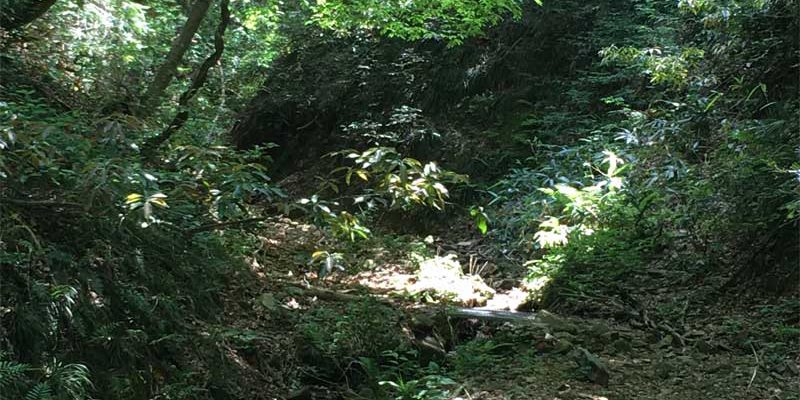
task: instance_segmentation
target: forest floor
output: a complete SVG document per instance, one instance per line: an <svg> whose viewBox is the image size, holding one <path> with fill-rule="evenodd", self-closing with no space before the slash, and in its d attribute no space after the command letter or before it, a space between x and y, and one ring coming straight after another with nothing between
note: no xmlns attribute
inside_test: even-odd
<svg viewBox="0 0 800 400"><path fill-rule="evenodd" d="M629 292L624 296L600 291L569 294L552 313L521 304L527 289L519 283L524 273L497 261L497 252L479 236L457 229L444 229L444 237L375 239L359 247L355 258L364 262L320 279L317 267L308 263L311 254L330 243L315 227L287 219L271 221L271 231L262 237L261 247L253 254L250 265L256 279L233 279L227 297L227 322L236 329L256 332L261 339L254 352L231 345L230 354L242 368L242 388L264 388L241 395L245 398L337 399L379 398L367 385L354 383L353 374L343 370L336 382L322 371L325 355L308 356L308 326L323 310L345 314L348 304L369 297L400 312L399 323L387 322L396 336L414 342L422 336L435 336L442 350L432 356L442 367L440 374L452 379L445 396L396 397L426 399L800 399L800 345L795 341L797 327L777 324L781 313L792 312L795 300L759 299L742 295L719 295L725 289L726 279L701 279L657 262L649 269L620 282ZM534 318L518 321L447 317L451 336L444 338L429 325L420 329L416 316L447 303L495 310L529 308ZM429 259L462 260L464 273L461 278L443 277L442 290L453 289L449 296L436 296L436 289L422 283L420 253L426 253ZM452 279L469 281L476 297L490 297L476 300L454 288L462 284ZM345 329L335 340L359 342L359 335ZM379 316L368 313L355 318L375 319L380 325ZM645 305L630 302L641 297L650 299ZM340 329L341 321L322 329ZM354 351L362 346L338 344ZM452 253L454 258L436 257Z"/></svg>

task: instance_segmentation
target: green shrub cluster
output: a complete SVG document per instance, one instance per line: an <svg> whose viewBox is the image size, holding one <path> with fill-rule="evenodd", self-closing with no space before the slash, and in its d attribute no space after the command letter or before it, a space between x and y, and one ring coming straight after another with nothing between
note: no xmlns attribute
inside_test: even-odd
<svg viewBox="0 0 800 400"><path fill-rule="evenodd" d="M778 292L793 288L774 284L796 274L798 219L796 209L800 186L797 176L799 139L796 123L798 78L796 69L787 62L798 55L798 40L789 33L798 29L790 1L684 2L677 6L659 1L633 1L636 13L611 13L590 29L591 41L599 55L568 86L558 105L542 99L518 129L530 132L533 154L488 190L493 235L521 249L533 259L534 272L557 271L559 265L581 264L581 251L603 260L598 251L634 268L647 260L629 253L645 249L666 249L680 254L688 263L715 269L733 269L739 277L755 278ZM559 132L577 132L576 141L568 135L553 136L539 115L547 111L551 118L558 117ZM616 182L599 158L610 153L617 155ZM604 272L608 266L601 262L596 267ZM616 267L607 270L613 276Z"/></svg>
<svg viewBox="0 0 800 400"><path fill-rule="evenodd" d="M181 372L221 351L211 342L199 339L196 321L221 322L223 306L221 296L233 272L245 273L236 244L243 241L235 234L216 234L203 226L246 215L245 203L254 196L277 197L281 193L270 184L262 164L245 161L256 153L238 153L222 148L177 147L171 155L168 169L143 164L138 158L135 143L141 133L117 119L94 124L89 116L52 108L29 90L5 91L0 108L3 144L0 150L0 322L0 348L10 369L3 382L21 398L37 391L42 398L83 399L93 394L107 394L119 399L159 397L189 378L192 387L204 389L211 383ZM203 367L210 370L227 368L211 362ZM187 352L187 344L193 342L198 346ZM109 134L97 137L97 129Z"/></svg>

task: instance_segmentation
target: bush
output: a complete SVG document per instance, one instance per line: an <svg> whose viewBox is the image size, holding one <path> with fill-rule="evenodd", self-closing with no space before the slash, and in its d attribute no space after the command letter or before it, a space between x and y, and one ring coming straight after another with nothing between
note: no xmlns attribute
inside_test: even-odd
<svg viewBox="0 0 800 400"><path fill-rule="evenodd" d="M398 333L401 329L399 312L372 300L365 300L346 304L341 310L325 307L316 308L303 317L298 327L301 343L300 347L307 364L317 367L319 374L335 379L352 372L353 362L361 357L380 359L384 350L396 350L408 344Z"/></svg>

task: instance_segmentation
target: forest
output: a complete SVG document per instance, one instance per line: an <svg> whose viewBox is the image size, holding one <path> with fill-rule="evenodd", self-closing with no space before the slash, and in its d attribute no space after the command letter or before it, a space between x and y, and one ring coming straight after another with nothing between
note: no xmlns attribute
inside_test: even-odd
<svg viewBox="0 0 800 400"><path fill-rule="evenodd" d="M800 1L789 0L0 0L0 400L255 400L754 399L800 400Z"/></svg>

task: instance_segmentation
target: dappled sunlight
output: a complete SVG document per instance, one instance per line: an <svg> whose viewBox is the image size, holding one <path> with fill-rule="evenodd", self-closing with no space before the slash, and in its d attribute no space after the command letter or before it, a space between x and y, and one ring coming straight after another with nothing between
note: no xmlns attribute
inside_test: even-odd
<svg viewBox="0 0 800 400"><path fill-rule="evenodd" d="M352 276L342 278L342 282L350 284L356 284L370 289L377 292L384 292L401 293L412 284L416 276L406 265L394 264L389 263L378 266L370 270L360 272Z"/></svg>
<svg viewBox="0 0 800 400"><path fill-rule="evenodd" d="M509 311L519 310L528 300L529 293L521 288L515 287L505 293L498 293L490 299L487 302L482 308L492 310L511 310Z"/></svg>
<svg viewBox="0 0 800 400"><path fill-rule="evenodd" d="M524 286L529 293L539 293L551 282L552 278L551 276L540 276L534 277L528 279L524 281Z"/></svg>
<svg viewBox="0 0 800 400"><path fill-rule="evenodd" d="M0 0L0 85L0 400L182 399L323 400L451 400L792 399L800 390L800 271L797 267L800 217L797 32L795 0L608 0L591 2L499 0L357 0L275 1L257 0Z"/></svg>
<svg viewBox="0 0 800 400"><path fill-rule="evenodd" d="M449 255L442 257L438 256L421 262L417 273L416 280L407 290L409 294L423 298L430 301L447 300L460 304L469 305L483 305L495 294L495 290L488 286L479 275L464 275L462 267L454 255Z"/></svg>
<svg viewBox="0 0 800 400"><path fill-rule="evenodd" d="M353 274L334 277L332 282L359 286L369 289L372 293L392 294L396 296L408 297L420 302L442 302L470 306L489 306L488 301L497 295L495 289L491 288L480 275L463 273L463 268L454 255L423 258L416 267L414 263L385 262L370 269ZM506 309L510 305L524 302L524 293L518 289L512 289L512 295L492 304L491 308Z"/></svg>

